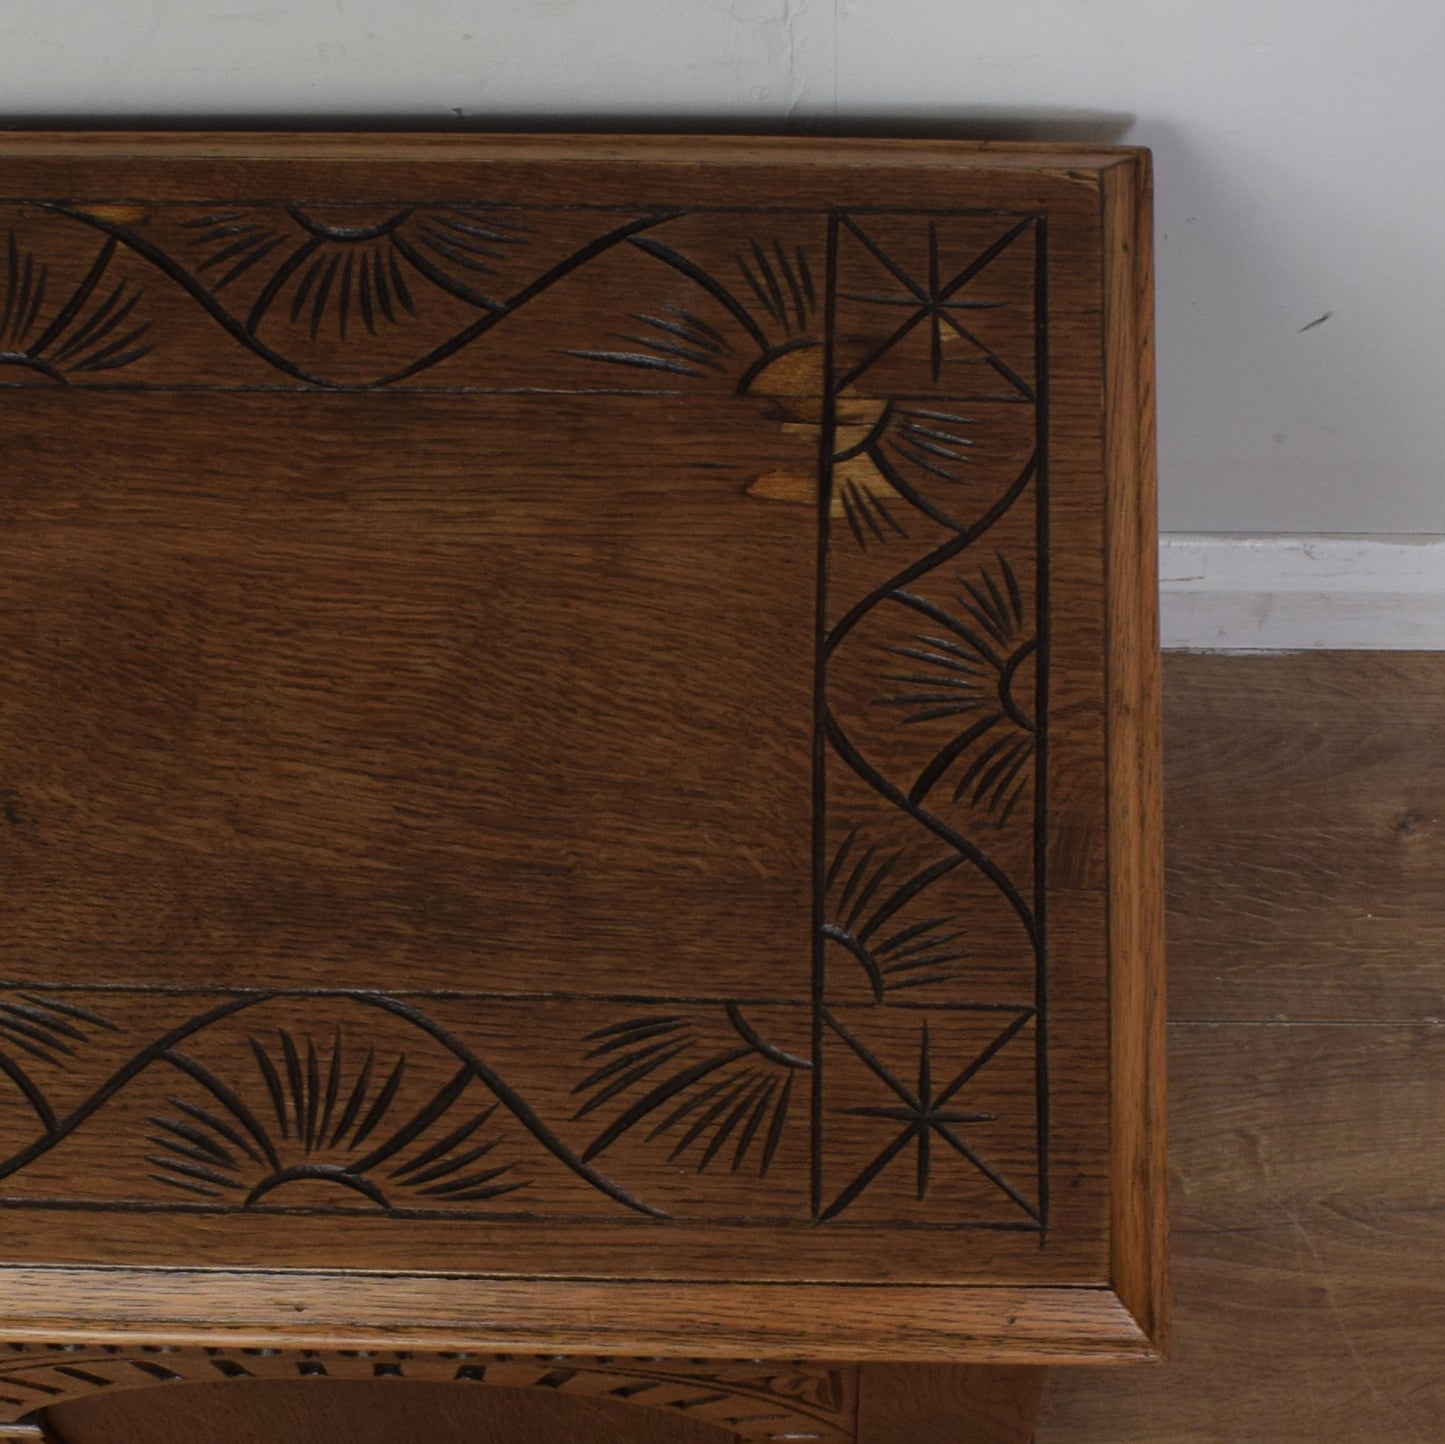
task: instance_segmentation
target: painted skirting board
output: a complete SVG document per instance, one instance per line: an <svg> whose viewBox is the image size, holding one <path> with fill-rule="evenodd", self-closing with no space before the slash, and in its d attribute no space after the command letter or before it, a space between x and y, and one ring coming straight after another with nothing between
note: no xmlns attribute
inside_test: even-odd
<svg viewBox="0 0 1445 1444"><path fill-rule="evenodd" d="M1312 649L1445 650L1445 537L1430 535L1243 535L1164 533L1160 539L1161 642L1166 650L1295 650Z"/></svg>

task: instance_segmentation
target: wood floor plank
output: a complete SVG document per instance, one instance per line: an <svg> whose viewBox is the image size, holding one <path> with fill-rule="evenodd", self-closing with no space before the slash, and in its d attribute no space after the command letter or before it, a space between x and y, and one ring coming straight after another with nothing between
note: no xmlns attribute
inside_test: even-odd
<svg viewBox="0 0 1445 1444"><path fill-rule="evenodd" d="M1417 1019L1445 1017L1445 653L1308 653L1288 656L1170 655L1165 658L1166 799L1170 1014L1172 1018Z"/></svg>
<svg viewBox="0 0 1445 1444"><path fill-rule="evenodd" d="M1203 1234L1294 1228L1298 1219L1320 1212L1312 1226L1346 1234L1354 1224L1388 1235L1445 1204L1445 1134L1439 1126L1445 1095L1445 1029L1435 1025L1174 1025L1171 1030L1171 1061L1174 1065L1173 1120L1177 1143L1171 1180L1177 1242ZM1395 1256L1402 1280L1414 1273L1415 1259ZM1445 1220L1435 1219L1438 1236L1445 1240Z"/></svg>
<svg viewBox="0 0 1445 1444"><path fill-rule="evenodd" d="M1405 1444L1439 1440L1445 1415L1445 1294L1441 1264L1445 1253L1445 1027L1433 1026L1233 1024L1171 1027L1175 1337L1174 1361L1165 1369L1055 1371L1045 1398L1036 1444Z"/></svg>

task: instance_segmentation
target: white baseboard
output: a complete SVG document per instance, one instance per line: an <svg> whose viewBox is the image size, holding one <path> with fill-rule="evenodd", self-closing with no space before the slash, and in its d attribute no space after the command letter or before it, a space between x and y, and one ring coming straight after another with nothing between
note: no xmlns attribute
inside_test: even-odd
<svg viewBox="0 0 1445 1444"><path fill-rule="evenodd" d="M1278 651L1312 649L1445 650L1445 536L1245 535L1167 533L1160 536L1161 643L1166 650Z"/></svg>

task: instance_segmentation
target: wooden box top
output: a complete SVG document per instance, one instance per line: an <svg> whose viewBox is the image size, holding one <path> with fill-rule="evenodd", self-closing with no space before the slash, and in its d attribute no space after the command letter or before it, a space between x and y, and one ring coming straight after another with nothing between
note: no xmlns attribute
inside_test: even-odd
<svg viewBox="0 0 1445 1444"><path fill-rule="evenodd" d="M908 143L378 136L23 136L0 139L0 938L0 1337L485 1342L726 1356L1048 1358L1149 1353L1163 1330L1159 1098L1159 899L1146 163L1140 152Z"/></svg>

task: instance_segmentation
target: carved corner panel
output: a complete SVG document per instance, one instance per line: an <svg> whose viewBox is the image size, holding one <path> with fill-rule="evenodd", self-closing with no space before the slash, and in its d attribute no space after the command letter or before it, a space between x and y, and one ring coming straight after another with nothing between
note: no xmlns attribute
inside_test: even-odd
<svg viewBox="0 0 1445 1444"><path fill-rule="evenodd" d="M511 1277L1107 1288L1110 1281L1110 822L1108 810L1103 170L943 165L794 155L701 164L582 150L362 151L346 166L326 144L66 163L40 153L9 157L0 196L0 639L8 683L0 694L0 1243L10 1264L399 1270Z"/></svg>

